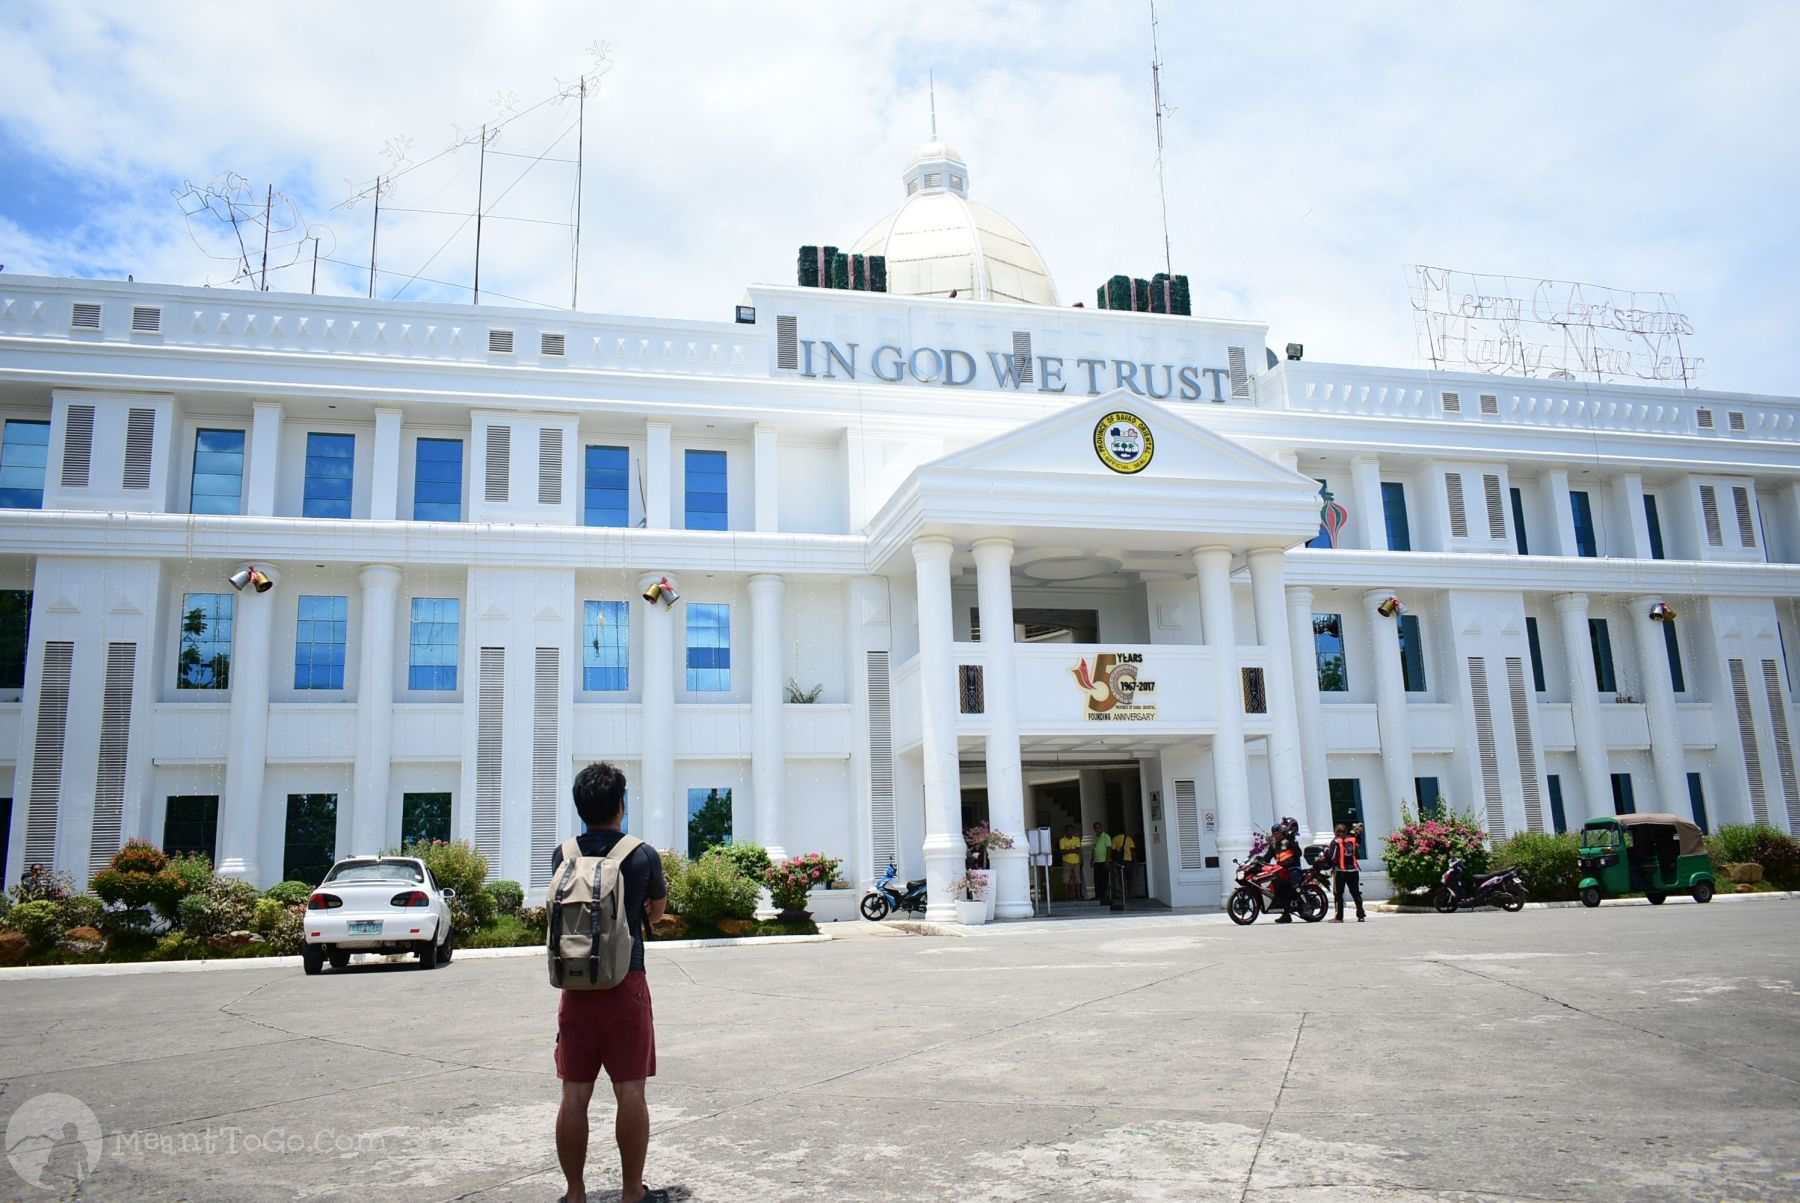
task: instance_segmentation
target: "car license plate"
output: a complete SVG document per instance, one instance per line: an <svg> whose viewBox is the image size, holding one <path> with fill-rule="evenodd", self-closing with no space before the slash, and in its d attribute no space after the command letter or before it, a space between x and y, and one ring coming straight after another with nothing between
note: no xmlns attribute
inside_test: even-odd
<svg viewBox="0 0 1800 1203"><path fill-rule="evenodd" d="M349 936L361 936L380 935L382 930L382 921L377 920L373 921L350 921L347 926Z"/></svg>

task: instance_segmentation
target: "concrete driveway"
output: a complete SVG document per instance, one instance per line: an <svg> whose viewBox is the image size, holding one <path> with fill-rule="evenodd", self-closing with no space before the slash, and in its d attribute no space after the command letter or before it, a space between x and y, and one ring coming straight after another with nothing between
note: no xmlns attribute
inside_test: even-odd
<svg viewBox="0 0 1800 1203"><path fill-rule="evenodd" d="M1800 903L1778 902L1372 918L1368 924L1233 928L1218 917L1162 916L985 930L978 938L873 937L819 944L652 953L661 1074L652 1084L651 1182L692 1200L1293 1200L1298 1201L1800 1199ZM103 1200L556 1200L561 1187L551 1142L553 993L537 959L457 961L438 973L378 965L315 977L268 970L0 983L0 1108L15 1169L0 1166L0 1198ZM595 1103L596 1186L614 1180L608 1103ZM64 1136L53 1149L31 1130ZM95 1147L99 1164L75 1183Z"/></svg>

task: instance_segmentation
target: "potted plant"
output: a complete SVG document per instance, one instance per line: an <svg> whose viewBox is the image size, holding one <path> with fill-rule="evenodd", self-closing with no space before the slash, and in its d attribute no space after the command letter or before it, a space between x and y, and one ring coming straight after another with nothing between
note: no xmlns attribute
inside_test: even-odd
<svg viewBox="0 0 1800 1203"><path fill-rule="evenodd" d="M973 869L970 873L981 872L986 884L983 892L986 904L986 916L989 921L994 920L997 891L997 882L992 871L991 856L992 852L1012 849L1016 845L1013 837L992 828L987 820L983 821L965 830L965 842Z"/></svg>
<svg viewBox="0 0 1800 1203"><path fill-rule="evenodd" d="M967 925L977 925L987 922L987 903L984 896L987 892L987 881L985 875L978 876L974 873L969 873L951 883L951 890L958 922Z"/></svg>
<svg viewBox="0 0 1800 1203"><path fill-rule="evenodd" d="M769 889L772 901L780 910L782 921L795 922L811 919L807 906L810 891L814 888L827 888L841 862L820 853L807 853L789 859L764 871L764 879Z"/></svg>

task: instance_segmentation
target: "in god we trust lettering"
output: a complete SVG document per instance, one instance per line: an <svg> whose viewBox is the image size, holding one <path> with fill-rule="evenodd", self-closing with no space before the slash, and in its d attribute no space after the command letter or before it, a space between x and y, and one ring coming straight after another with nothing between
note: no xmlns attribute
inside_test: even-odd
<svg viewBox="0 0 1800 1203"><path fill-rule="evenodd" d="M1120 388L1150 399L1225 402L1229 369L1188 364L1155 364L1121 359L1032 356L1038 393L1063 394L1076 387L1091 397ZM866 374L886 383L915 382L957 388L975 385L982 367L974 354L958 348L915 347L909 350L893 343L877 346L866 362ZM798 341L801 354L800 376L808 378L857 380L865 366L860 360L860 344L805 339ZM1027 385L1020 373L1024 360L1008 352L989 350L984 356L995 387L1017 390Z"/></svg>

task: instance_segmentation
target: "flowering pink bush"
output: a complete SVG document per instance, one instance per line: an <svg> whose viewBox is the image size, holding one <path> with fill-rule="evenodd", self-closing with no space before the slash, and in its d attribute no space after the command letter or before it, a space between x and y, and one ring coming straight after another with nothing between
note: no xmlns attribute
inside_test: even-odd
<svg viewBox="0 0 1800 1203"><path fill-rule="evenodd" d="M1387 837L1382 856L1391 884L1397 892L1411 892L1427 889L1438 884L1451 858L1461 856L1471 874L1487 869L1489 858L1486 833L1471 812L1448 812L1425 819L1418 818L1408 809L1403 811L1401 826Z"/></svg>
<svg viewBox="0 0 1800 1203"><path fill-rule="evenodd" d="M985 867L989 864L989 855L991 851L1012 849L1015 845L1013 837L991 828L987 820L983 821L965 830L965 842L969 853L978 865Z"/></svg>
<svg viewBox="0 0 1800 1203"><path fill-rule="evenodd" d="M764 877L774 904L784 910L800 910L806 907L810 889L828 887L842 862L819 853L806 853L789 859L766 870Z"/></svg>

